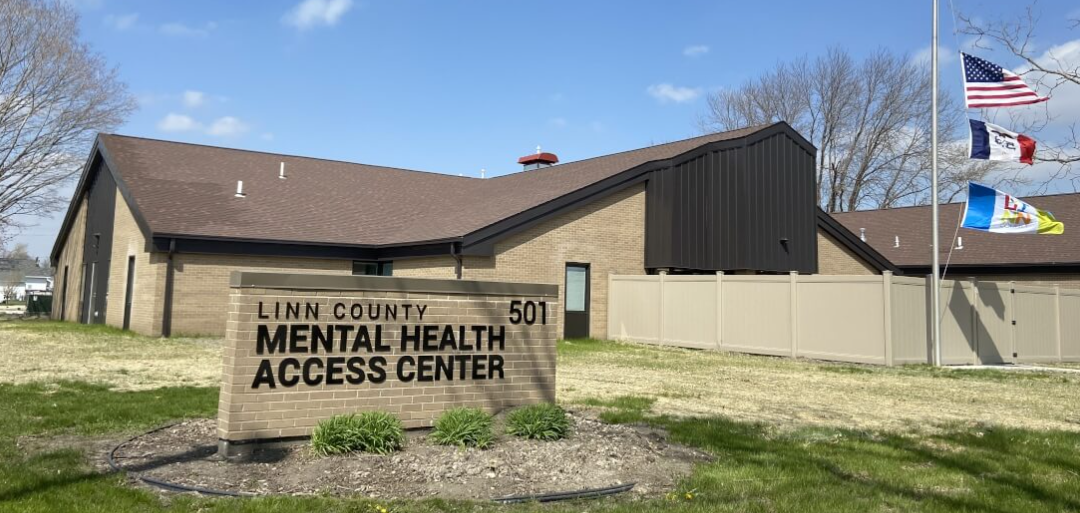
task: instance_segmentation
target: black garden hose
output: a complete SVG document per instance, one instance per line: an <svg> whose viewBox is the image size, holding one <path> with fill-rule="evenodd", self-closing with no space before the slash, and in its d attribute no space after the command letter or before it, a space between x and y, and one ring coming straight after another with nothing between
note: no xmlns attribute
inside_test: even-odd
<svg viewBox="0 0 1080 513"><path fill-rule="evenodd" d="M576 499L601 497L629 491L634 487L634 482L610 487L564 492L556 492L544 494L507 496L491 499L495 503L509 504L531 502L551 502ZM174 492L192 492L209 496L234 497L255 497L255 494L197 487L174 483L132 473L133 477L146 484L162 489ZM171 423L132 437L122 442L110 450L106 455L107 462L113 471L120 472L125 471L115 460L115 453L123 446L139 438L173 427L179 423Z"/></svg>
<svg viewBox="0 0 1080 513"><path fill-rule="evenodd" d="M133 477L146 484L173 492L195 492L203 495L232 497L255 496L252 494L205 488L184 485L160 480L138 474L132 473ZM122 467L114 460L115 453L123 446L137 439L169 428L179 423L174 423L162 426L132 437L120 443L107 453L106 458L109 465L113 471L120 472L124 471Z"/></svg>
<svg viewBox="0 0 1080 513"><path fill-rule="evenodd" d="M492 499L498 503L509 504L529 502L550 502L575 499L600 497L629 491L635 486L635 482L603 488L590 489L567 492L558 492L543 494L510 496Z"/></svg>

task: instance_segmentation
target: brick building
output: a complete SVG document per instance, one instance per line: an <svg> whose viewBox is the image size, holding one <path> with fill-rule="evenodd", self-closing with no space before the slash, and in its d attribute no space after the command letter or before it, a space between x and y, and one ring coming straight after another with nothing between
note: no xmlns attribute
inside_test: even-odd
<svg viewBox="0 0 1080 513"><path fill-rule="evenodd" d="M558 322L561 337L602 336L606 332L607 274L688 273L782 273L863 274L895 269L890 262L815 206L814 147L784 122L714 134L565 164L547 152L521 158L524 170L495 178L484 179L104 134L97 137L50 257L56 270L54 318L89 323L105 323L152 335L221 334L224 330L231 270L364 274L559 284L565 312Z"/></svg>

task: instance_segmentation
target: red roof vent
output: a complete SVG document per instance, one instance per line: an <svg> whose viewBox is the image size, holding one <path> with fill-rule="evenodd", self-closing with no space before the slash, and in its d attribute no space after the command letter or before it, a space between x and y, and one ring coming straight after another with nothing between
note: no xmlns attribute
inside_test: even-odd
<svg viewBox="0 0 1080 513"><path fill-rule="evenodd" d="M538 145L536 154L532 154L519 158L518 163L523 165L525 170L536 169L553 165L559 162L558 158L554 153L541 152Z"/></svg>

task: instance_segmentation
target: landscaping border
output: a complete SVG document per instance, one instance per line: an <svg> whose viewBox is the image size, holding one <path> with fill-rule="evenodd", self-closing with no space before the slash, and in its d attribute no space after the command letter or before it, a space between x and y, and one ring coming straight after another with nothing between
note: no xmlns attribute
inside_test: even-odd
<svg viewBox="0 0 1080 513"><path fill-rule="evenodd" d="M553 492L544 494L507 496L489 499L493 502L503 504L512 504L532 502L538 502L543 503L577 499L598 498L631 491L637 483L627 483L609 487L562 492ZM133 473L134 477L145 484L171 492L191 492L203 495L223 497L251 497L272 496L189 486L156 479ZM116 472L129 472L115 461L115 453L124 446L131 442L140 438L170 428L180 423L173 422L130 437L113 447L106 455L106 460L111 469Z"/></svg>

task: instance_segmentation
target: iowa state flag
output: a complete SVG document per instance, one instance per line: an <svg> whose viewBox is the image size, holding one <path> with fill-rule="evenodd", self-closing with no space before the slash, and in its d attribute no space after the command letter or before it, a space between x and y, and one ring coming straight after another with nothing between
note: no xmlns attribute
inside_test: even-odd
<svg viewBox="0 0 1080 513"><path fill-rule="evenodd" d="M974 183L969 183L968 197L962 225L965 228L998 233L1039 234L1063 234L1065 224L1055 219L1052 213L1040 210L1013 196L986 186Z"/></svg>
<svg viewBox="0 0 1080 513"><path fill-rule="evenodd" d="M1036 147L1036 142L1027 136L1013 132L996 125L977 120L969 119L970 127L970 158L975 159L1007 161L1033 164L1033 159Z"/></svg>

